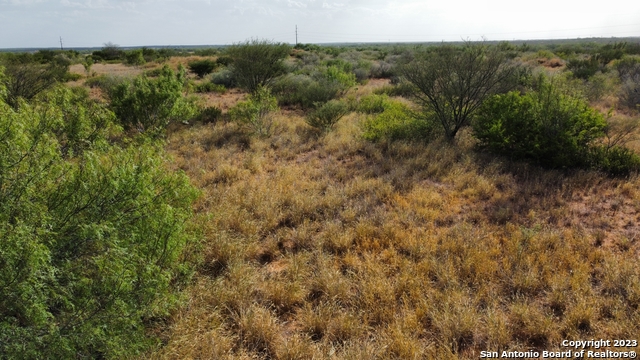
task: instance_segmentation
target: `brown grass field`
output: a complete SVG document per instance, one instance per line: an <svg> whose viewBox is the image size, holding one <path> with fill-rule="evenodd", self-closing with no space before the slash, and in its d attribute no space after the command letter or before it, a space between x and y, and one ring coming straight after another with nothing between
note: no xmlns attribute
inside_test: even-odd
<svg viewBox="0 0 640 360"><path fill-rule="evenodd" d="M361 139L363 115L353 113L342 119L336 129L323 137L308 126L298 112L285 110L273 116L274 128L271 137L254 137L231 122L175 127L169 135L166 147L173 159L172 169L185 171L202 194L194 209L203 228L203 263L186 295L187 303L156 329L164 344L142 357L156 359L478 359L481 351L564 351L561 340L640 339L640 178L613 179L592 171L553 171L500 159L475 151L473 137L464 131L454 145L441 140L426 144L397 142L374 144ZM206 102L227 109L244 95L233 92L222 95L204 95ZM352 91L358 97L385 83L375 80Z"/></svg>

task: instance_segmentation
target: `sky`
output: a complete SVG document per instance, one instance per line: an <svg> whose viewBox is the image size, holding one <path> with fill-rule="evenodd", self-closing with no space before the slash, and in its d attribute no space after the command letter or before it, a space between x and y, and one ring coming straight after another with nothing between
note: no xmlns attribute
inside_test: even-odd
<svg viewBox="0 0 640 360"><path fill-rule="evenodd" d="M534 1L500 0L447 0L433 1L397 0L348 0L332 1L310 0L180 0L149 0L133 1L111 0L0 0L0 48L38 48L59 47L61 36L64 48L83 47L99 47L108 42L122 46L181 45L223 45L241 42L254 38L290 43L296 43L296 25L299 43L364 42L404 42L478 40L514 40L640 36L640 1L626 0L538 0Z"/></svg>

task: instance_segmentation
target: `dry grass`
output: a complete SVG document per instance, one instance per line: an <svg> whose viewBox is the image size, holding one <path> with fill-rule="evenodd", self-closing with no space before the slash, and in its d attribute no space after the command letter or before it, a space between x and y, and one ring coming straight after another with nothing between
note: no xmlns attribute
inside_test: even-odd
<svg viewBox="0 0 640 360"><path fill-rule="evenodd" d="M251 137L232 123L198 125L171 133L167 147L175 159L174 168L184 170L204 192L195 209L209 216L205 227L204 263L189 293L190 302L171 318L164 347L145 357L161 359L473 359L483 350L558 350L561 339L634 338L640 333L640 268L638 264L640 228L640 178L610 179L593 172L561 173L489 158L473 151L473 139L464 133L455 145L437 141L430 144L371 144L360 139L359 115L346 116L332 133L319 138L297 113L276 115L274 134L268 138Z"/></svg>
<svg viewBox="0 0 640 360"><path fill-rule="evenodd" d="M172 167L185 171L203 194L194 208L204 222L203 263L188 293L189 302L172 316L167 326L158 330L166 344L143 358L172 359L476 359L482 350L558 350L562 339L611 339L634 338L640 333L640 242L640 178L612 179L593 172L544 171L533 166L496 159L473 151L474 142L469 133L462 133L456 144L437 141L427 145L406 143L374 144L361 140L360 115L350 114L341 120L334 131L321 137L308 126L300 113L285 111L275 116L273 134L267 138L253 137L230 122L174 128L166 147L175 160ZM223 94L202 94L205 103L227 109L246 95L234 90ZM361 97L388 81L374 80L349 92L348 96ZM118 65L108 65L107 73L140 69ZM191 58L170 59L172 67Z"/></svg>

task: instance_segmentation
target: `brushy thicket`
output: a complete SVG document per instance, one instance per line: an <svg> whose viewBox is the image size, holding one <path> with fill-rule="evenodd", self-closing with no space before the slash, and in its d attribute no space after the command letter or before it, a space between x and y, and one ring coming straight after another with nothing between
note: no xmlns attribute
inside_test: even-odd
<svg viewBox="0 0 640 360"><path fill-rule="evenodd" d="M212 60L208 59L198 60L189 62L188 65L189 70L200 78L202 78L209 74L213 72L218 65L218 63Z"/></svg>
<svg viewBox="0 0 640 360"><path fill-rule="evenodd" d="M195 239L186 226L191 216L191 205L197 193L183 173L167 173L162 149L145 141L122 147L109 141L110 136L119 136L115 115L103 106L88 99L86 93L60 88L31 103L21 101L18 111L0 100L0 250L0 359L70 358L121 358L141 352L157 342L146 333L149 325L167 315L177 299L175 290L189 277L190 269L183 262L183 251Z"/></svg>
<svg viewBox="0 0 640 360"><path fill-rule="evenodd" d="M243 43L236 44L226 49L225 54L232 59L234 77L240 87L252 93L256 91L261 87L267 85L276 77L285 73L285 68L282 61L287 57L291 48L289 45L282 43L276 43L264 40L251 40Z"/></svg>
<svg viewBox="0 0 640 360"><path fill-rule="evenodd" d="M638 158L628 151L618 148L613 149L597 147L596 141L605 136L604 131L607 124L602 115L592 108L583 100L562 92L561 88L552 80L541 77L538 84L538 88L523 95L517 92L493 96L483 104L474 123L474 134L480 141L480 145L494 153L507 156L514 159L524 159L551 168L590 167L600 168L617 173L627 173L632 170L637 170Z"/></svg>
<svg viewBox="0 0 640 360"><path fill-rule="evenodd" d="M108 94L110 101L110 106L125 129L157 135L162 135L168 124L173 121L186 121L196 115L197 108L194 102L183 96L183 89L185 82L185 73L184 68L175 73L166 65L157 79L150 79L143 75L137 77L132 81L124 81L109 89Z"/></svg>

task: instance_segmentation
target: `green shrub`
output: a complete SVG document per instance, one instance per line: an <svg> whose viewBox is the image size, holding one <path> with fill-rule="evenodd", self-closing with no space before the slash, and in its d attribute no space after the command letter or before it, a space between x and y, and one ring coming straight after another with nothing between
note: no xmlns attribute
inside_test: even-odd
<svg viewBox="0 0 640 360"><path fill-rule="evenodd" d="M136 78L132 81L126 81L116 86L109 91L109 96L111 103L111 107L121 124L127 129L134 129L141 133L145 132L154 136L162 134L170 122L179 120L184 121L194 116L196 112L196 107L194 103L183 96L182 92L185 79L184 69L176 74L169 67L165 66L160 77L152 80L143 75Z"/></svg>
<svg viewBox="0 0 640 360"><path fill-rule="evenodd" d="M202 110L198 116L198 120L199 120L203 123L213 123L217 121L222 115L222 110L215 106L211 106L203 109Z"/></svg>
<svg viewBox="0 0 640 360"><path fill-rule="evenodd" d="M308 125L320 130L325 133L330 131L341 118L349 112L349 106L344 102L336 100L332 100L319 106L318 108L306 115L305 119Z"/></svg>
<svg viewBox="0 0 640 360"><path fill-rule="evenodd" d="M248 128L253 132L262 136L269 136L272 123L270 113L278 109L277 100L266 87L259 87L256 92L249 96L248 100L240 102L228 111L231 119Z"/></svg>
<svg viewBox="0 0 640 360"><path fill-rule="evenodd" d="M540 83L537 91L521 95L516 92L491 97L482 106L474 123L474 134L480 141L480 145L492 152L516 159L526 159L547 167L577 167L589 165L589 147L595 139L603 136L606 123L601 114L589 107L583 100L569 96L559 91L553 82L546 80Z"/></svg>
<svg viewBox="0 0 640 360"><path fill-rule="evenodd" d="M429 140L435 133L436 128L432 120L413 111L403 104L398 102L389 102L385 107L384 111L376 115L368 117L363 123L363 136L366 140L373 141L379 141L383 140L392 141L400 140L419 141Z"/></svg>
<svg viewBox="0 0 640 360"><path fill-rule="evenodd" d="M569 60L566 64L567 69L571 71L575 77L582 79L587 79L595 74L600 69L600 65L596 57L592 56L587 59L576 59L576 58Z"/></svg>
<svg viewBox="0 0 640 360"><path fill-rule="evenodd" d="M604 146L594 146L590 152L590 159L592 167L616 176L623 176L640 170L640 157L631 150L627 148L619 146L608 147Z"/></svg>
<svg viewBox="0 0 640 360"><path fill-rule="evenodd" d="M221 56L216 59L216 63L219 65L224 66L228 66L232 64L233 63L233 59L231 57L227 56Z"/></svg>
<svg viewBox="0 0 640 360"><path fill-rule="evenodd" d="M137 355L158 342L150 337L145 325L150 319L165 317L175 303L177 286L183 285L188 269L181 259L182 250L194 239L186 227L196 193L185 175L168 173L158 146L141 145L124 149L109 144L102 136L92 137L92 129L101 128L92 121L95 113L109 114L107 109L90 109L91 105L73 97L68 90L61 90L35 105L25 104L16 112L0 100L0 172L2 179L0 190L0 309L0 357L10 359L126 358ZM73 138L85 143L83 152L65 152ZM76 124L69 127L64 123L73 117Z"/></svg>
<svg viewBox="0 0 640 360"><path fill-rule="evenodd" d="M214 92L219 94L223 94L226 93L227 89L222 85L216 84L212 82L203 82L205 83L196 84L195 87L195 91L199 93L209 93Z"/></svg>
<svg viewBox="0 0 640 360"><path fill-rule="evenodd" d="M33 61L32 57L10 57L5 63L4 76L0 79L5 89L5 96L3 100L12 107L17 108L21 98L29 102L42 92L50 88L60 81L64 81L68 73L68 63L55 61L47 64L40 64Z"/></svg>
<svg viewBox="0 0 640 360"><path fill-rule="evenodd" d="M391 104L389 97L386 95L379 95L373 94L361 98L357 106L357 111L361 113L370 114L378 114L384 112Z"/></svg>
<svg viewBox="0 0 640 360"><path fill-rule="evenodd" d="M283 61L289 54L290 46L283 43L275 43L265 40L259 40L255 39L246 42L234 45L226 49L226 53L233 61L233 70L234 76L239 86L251 92L255 92L261 87L269 84L271 80L280 75L285 73L285 69Z"/></svg>
<svg viewBox="0 0 640 360"><path fill-rule="evenodd" d="M142 65L146 62L145 61L142 50L138 49L139 50L131 50L124 52L124 60L125 64L137 66Z"/></svg>
<svg viewBox="0 0 640 360"><path fill-rule="evenodd" d="M331 81L321 76L318 80L312 78L311 76L299 74L300 75L289 74L275 81L272 87L273 93L278 98L278 103L282 106L299 106L303 109L311 109L317 104L325 103L337 97L343 93L344 89L343 85L335 81Z"/></svg>
<svg viewBox="0 0 640 360"><path fill-rule="evenodd" d="M188 63L188 67L191 72L195 74L200 78L202 78L207 75L211 73L218 65L216 62L208 59L204 59L202 60L192 61Z"/></svg>
<svg viewBox="0 0 640 360"><path fill-rule="evenodd" d="M213 74L211 80L213 84L221 85L228 89L236 87L237 83L233 71L229 69L224 69Z"/></svg>

